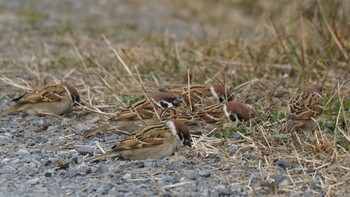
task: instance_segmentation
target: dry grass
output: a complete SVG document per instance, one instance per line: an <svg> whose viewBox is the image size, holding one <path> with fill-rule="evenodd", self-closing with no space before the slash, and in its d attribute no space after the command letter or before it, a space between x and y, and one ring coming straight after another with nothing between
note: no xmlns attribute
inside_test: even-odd
<svg viewBox="0 0 350 197"><path fill-rule="evenodd" d="M12 90L24 91L31 87L50 82L68 81L78 87L86 103L75 111L82 114L95 113L106 118L116 113L120 107L125 107L142 96L154 93L167 86L219 81L228 85L234 98L249 105L253 111L253 119L249 126L235 125L221 129L221 138L202 136L194 137L194 154L201 157L211 154L222 154L234 163L241 160L248 151L255 155L255 160L247 162L247 165L256 166L261 172L261 179L267 184L255 193L270 194L283 194L295 191L304 191L308 188L322 188L326 195L337 196L350 192L347 186L349 182L350 119L349 18L350 3L343 1L324 1L320 0L271 2L267 0L259 1L179 1L173 4L166 2L141 3L132 1L114 10L108 4L95 5L95 28L81 16L69 13L65 16L54 12L48 16L36 7L17 10L17 17L5 10L2 15L12 18L16 24L24 24L28 26L28 30L19 29L15 34L9 29L4 30L3 49L0 73L2 84L0 90L9 96L13 96ZM298 134L290 136L281 136L279 132L284 118L284 109L290 94L296 91L308 83L316 83L324 85L327 89L326 109L319 123L318 130L311 134ZM285 172L290 179L288 184L277 185L268 177L276 172L275 165L278 160L283 160L298 164L298 168L287 168ZM244 137L239 141L231 142L224 139L233 132L238 132ZM164 29L151 31L143 26L152 23L165 24ZM238 150L231 159L225 149L231 146L239 146ZM250 180L243 176L230 182L246 183L249 188ZM47 28L41 27L46 19L52 17L53 23ZM77 18L73 20L79 25L68 25L66 17ZM159 10L166 9L168 13L166 22ZM122 18L116 21L107 17L108 13ZM146 17L144 24L137 24L138 18ZM315 178L319 179L317 187L312 185ZM127 11L134 6L138 6L131 14ZM155 12L141 12L143 8ZM115 32L113 24L119 28ZM140 12L137 18L136 11Z"/></svg>

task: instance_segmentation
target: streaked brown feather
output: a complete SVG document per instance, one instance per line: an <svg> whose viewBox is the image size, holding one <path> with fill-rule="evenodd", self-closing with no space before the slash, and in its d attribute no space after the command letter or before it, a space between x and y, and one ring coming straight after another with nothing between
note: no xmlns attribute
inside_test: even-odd
<svg viewBox="0 0 350 197"><path fill-rule="evenodd" d="M310 118L319 116L323 111L323 98L318 95L319 94L311 93L306 93L304 92L293 97L287 107L287 118L288 116L294 119L310 119Z"/></svg>
<svg viewBox="0 0 350 197"><path fill-rule="evenodd" d="M159 124L157 125L153 125L144 127L144 128L139 131L134 135L128 137L119 143L112 147L112 149L116 151L129 150L148 147L162 144L164 143L166 138L170 136L171 134L167 131L168 129L165 124Z"/></svg>
<svg viewBox="0 0 350 197"><path fill-rule="evenodd" d="M310 131L316 128L318 124L313 120L322 114L324 103L323 105L322 87L315 85L310 85L305 87L301 93L296 95L291 98L286 111L286 118L287 118L285 127L284 132L288 133L294 130Z"/></svg>
<svg viewBox="0 0 350 197"><path fill-rule="evenodd" d="M172 119L170 118L175 119L186 124L188 122L194 121L192 120L194 119L193 117L186 109L182 108L170 108L168 109L164 109L160 115L161 119L161 120Z"/></svg>
<svg viewBox="0 0 350 197"><path fill-rule="evenodd" d="M217 104L210 106L206 107L203 109L197 112L195 116L199 118L206 123L213 124L224 121L225 117L221 104Z"/></svg>
<svg viewBox="0 0 350 197"><path fill-rule="evenodd" d="M13 101L14 101L22 103L31 103L50 102L59 102L61 101L63 96L67 93L63 86L59 85L50 85L35 90L27 93L17 98L13 99Z"/></svg>

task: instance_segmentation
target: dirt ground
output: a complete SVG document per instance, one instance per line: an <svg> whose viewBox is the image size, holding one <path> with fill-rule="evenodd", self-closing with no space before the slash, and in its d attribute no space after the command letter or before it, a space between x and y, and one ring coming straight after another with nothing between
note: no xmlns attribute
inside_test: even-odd
<svg viewBox="0 0 350 197"><path fill-rule="evenodd" d="M190 1L132 0L128 1L84 0L0 0L0 111L11 105L10 100L37 86L53 83L68 82L78 89L84 104L61 117L39 116L16 113L0 118L0 196L272 196L345 196L349 195L350 149L350 53L350 4L347 0L326 1L320 0L290 1L252 0ZM246 104L252 110L252 119L248 125L227 124L219 126L212 135L193 136L193 148L183 147L175 156L158 160L133 161L109 159L95 163L85 162L89 158L110 148L114 142L124 139L124 134L112 131L82 140L83 133L106 123L107 119L124 107L143 97L143 90L150 94L175 85L187 85L190 76L190 84L210 84L219 81L227 86L234 99ZM309 83L322 85L325 89L324 111L318 122L318 129L311 133L281 134L285 119L285 111L289 98Z"/></svg>

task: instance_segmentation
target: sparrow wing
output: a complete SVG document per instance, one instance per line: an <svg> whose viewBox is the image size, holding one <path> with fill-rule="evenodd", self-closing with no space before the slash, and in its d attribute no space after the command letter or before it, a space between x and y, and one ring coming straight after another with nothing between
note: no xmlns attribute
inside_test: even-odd
<svg viewBox="0 0 350 197"><path fill-rule="evenodd" d="M169 109L164 109L160 115L161 119L161 120L174 119L175 119L186 124L189 123L193 122L194 120L193 116L189 113L188 113L186 109L180 108L167 108Z"/></svg>
<svg viewBox="0 0 350 197"><path fill-rule="evenodd" d="M117 145L112 148L116 151L129 150L138 149L143 148L150 147L162 144L166 141L167 138L172 137L171 134L165 124L160 124L158 125L146 126L134 135L129 137L122 141Z"/></svg>
<svg viewBox="0 0 350 197"><path fill-rule="evenodd" d="M112 118L113 120L120 121L126 120L131 121L139 120L144 119L148 119L153 118L155 113L152 105L147 99L143 99L133 104L129 107L121 111L117 116Z"/></svg>
<svg viewBox="0 0 350 197"><path fill-rule="evenodd" d="M114 116L111 120L115 119L117 121L131 121L142 120L149 119L154 117L154 111L152 111L144 109L135 110L131 109L127 109L122 111L114 118Z"/></svg>
<svg viewBox="0 0 350 197"><path fill-rule="evenodd" d="M185 93L187 89L188 88L178 86L177 87L173 87L165 90L165 91L174 93L179 94Z"/></svg>
<svg viewBox="0 0 350 197"><path fill-rule="evenodd" d="M205 122L211 124L219 122L222 122L224 119L224 112L223 112L221 104L214 104L216 105L209 106L205 108L204 109L197 112L196 116L197 116Z"/></svg>
<svg viewBox="0 0 350 197"><path fill-rule="evenodd" d="M305 120L310 118L319 116L322 113L323 109L323 99L320 95L313 93L302 93L304 94L297 95L293 97L288 105L287 110L287 116L292 117L295 119Z"/></svg>
<svg viewBox="0 0 350 197"><path fill-rule="evenodd" d="M210 96L210 90L207 86L203 85L194 85L190 86L190 89L187 88L189 87L176 87L168 89L169 92L171 92L179 94L183 94L187 95L189 94L192 104L194 104L205 98Z"/></svg>
<svg viewBox="0 0 350 197"><path fill-rule="evenodd" d="M13 99L13 101L19 102L24 104L27 103L33 103L52 102L60 102L63 98L64 95L68 93L66 91L63 85L50 85L32 91L28 93L17 98Z"/></svg>

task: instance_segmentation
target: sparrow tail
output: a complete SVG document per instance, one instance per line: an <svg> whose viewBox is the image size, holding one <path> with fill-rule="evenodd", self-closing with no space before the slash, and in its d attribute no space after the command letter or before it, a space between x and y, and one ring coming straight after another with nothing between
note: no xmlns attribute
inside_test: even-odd
<svg viewBox="0 0 350 197"><path fill-rule="evenodd" d="M0 112L0 117L7 115L14 112L18 111L19 107L19 106L14 105L16 106L11 106L11 107Z"/></svg>
<svg viewBox="0 0 350 197"><path fill-rule="evenodd" d="M109 151L101 155L97 156L94 157L88 160L87 162L92 163L96 161L101 160L106 158L115 157L119 157L119 153L113 150L112 150L110 151Z"/></svg>
<svg viewBox="0 0 350 197"><path fill-rule="evenodd" d="M101 132L111 127L107 124L106 124L102 126L91 130L86 133L83 135L83 139L86 139L94 135L99 132Z"/></svg>

